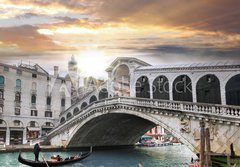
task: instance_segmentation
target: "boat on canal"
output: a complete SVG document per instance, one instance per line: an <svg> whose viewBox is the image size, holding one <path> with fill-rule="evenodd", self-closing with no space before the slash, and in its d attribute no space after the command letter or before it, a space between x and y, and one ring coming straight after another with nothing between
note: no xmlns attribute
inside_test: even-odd
<svg viewBox="0 0 240 167"><path fill-rule="evenodd" d="M80 161L86 158L91 155L92 151L92 147L91 147L89 152L83 153L80 155L76 157L72 158L68 158L64 160L60 161L50 161L43 159L43 161L37 161L25 159L22 157L21 152L19 153L18 160L21 163L29 166L38 167L44 167L57 166L73 163Z"/></svg>

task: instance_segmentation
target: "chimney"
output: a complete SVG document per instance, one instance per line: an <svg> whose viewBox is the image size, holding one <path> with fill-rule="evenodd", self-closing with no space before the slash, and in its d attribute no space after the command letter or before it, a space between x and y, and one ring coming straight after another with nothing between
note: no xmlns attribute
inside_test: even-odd
<svg viewBox="0 0 240 167"><path fill-rule="evenodd" d="M54 66L54 76L58 76L58 72L59 68L58 66Z"/></svg>

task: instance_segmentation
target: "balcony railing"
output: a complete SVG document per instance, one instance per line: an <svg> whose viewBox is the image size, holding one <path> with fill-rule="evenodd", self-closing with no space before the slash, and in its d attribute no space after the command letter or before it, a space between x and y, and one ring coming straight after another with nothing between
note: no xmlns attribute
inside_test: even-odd
<svg viewBox="0 0 240 167"><path fill-rule="evenodd" d="M31 89L31 94L36 94L37 92L37 90L35 89Z"/></svg>
<svg viewBox="0 0 240 167"><path fill-rule="evenodd" d="M46 110L51 110L51 105L46 105Z"/></svg>
<svg viewBox="0 0 240 167"><path fill-rule="evenodd" d="M15 107L21 107L21 101L15 101Z"/></svg>
<svg viewBox="0 0 240 167"><path fill-rule="evenodd" d="M5 84L4 86L4 84L0 84L0 89L4 89Z"/></svg>
<svg viewBox="0 0 240 167"><path fill-rule="evenodd" d="M3 105L4 103L4 98L0 98L0 104Z"/></svg>
<svg viewBox="0 0 240 167"><path fill-rule="evenodd" d="M21 87L15 87L15 92L21 92Z"/></svg>

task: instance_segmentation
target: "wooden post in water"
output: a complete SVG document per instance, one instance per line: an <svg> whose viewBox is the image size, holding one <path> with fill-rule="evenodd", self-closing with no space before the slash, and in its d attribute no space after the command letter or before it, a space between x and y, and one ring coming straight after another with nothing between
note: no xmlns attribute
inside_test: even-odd
<svg viewBox="0 0 240 167"><path fill-rule="evenodd" d="M210 133L209 128L206 128L205 134L206 144L206 167L211 167L212 165L211 161L211 157L210 152L211 154L210 138Z"/></svg>
<svg viewBox="0 0 240 167"><path fill-rule="evenodd" d="M200 167L204 167L205 157L205 124L202 120L200 123Z"/></svg>

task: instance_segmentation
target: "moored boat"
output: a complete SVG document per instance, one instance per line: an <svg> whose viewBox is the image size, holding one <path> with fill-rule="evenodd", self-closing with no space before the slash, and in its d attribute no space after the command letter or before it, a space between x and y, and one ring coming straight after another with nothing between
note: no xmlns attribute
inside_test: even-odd
<svg viewBox="0 0 240 167"><path fill-rule="evenodd" d="M21 154L21 152L19 153L18 160L20 163L30 166L39 167L43 167L58 166L72 163L80 161L86 158L91 155L92 151L92 146L90 150L91 151L84 153L83 153L79 156L72 159L70 159L59 161L45 161L47 160L41 161L37 161L24 159Z"/></svg>

